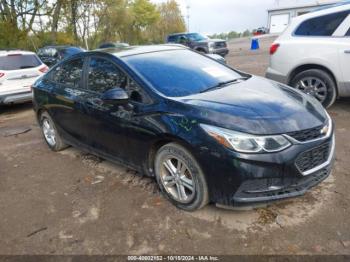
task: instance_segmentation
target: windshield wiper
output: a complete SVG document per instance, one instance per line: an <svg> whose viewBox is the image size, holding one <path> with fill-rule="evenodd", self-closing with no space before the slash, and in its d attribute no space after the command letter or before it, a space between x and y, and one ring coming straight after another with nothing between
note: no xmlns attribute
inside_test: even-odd
<svg viewBox="0 0 350 262"><path fill-rule="evenodd" d="M199 93L202 93L208 92L210 91L224 87L230 84L232 84L242 80L246 80L250 77L241 77L239 78L234 79L227 81L219 82L218 84L214 86L204 90Z"/></svg>

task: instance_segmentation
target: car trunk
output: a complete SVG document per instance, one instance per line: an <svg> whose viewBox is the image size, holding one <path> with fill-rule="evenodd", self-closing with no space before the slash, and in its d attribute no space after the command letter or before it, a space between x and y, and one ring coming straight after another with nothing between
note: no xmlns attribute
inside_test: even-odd
<svg viewBox="0 0 350 262"><path fill-rule="evenodd" d="M14 55L0 56L0 95L3 95L30 91L30 87L34 82L41 74L40 67L42 64L40 60L36 56L32 55L25 55L18 54Z"/></svg>

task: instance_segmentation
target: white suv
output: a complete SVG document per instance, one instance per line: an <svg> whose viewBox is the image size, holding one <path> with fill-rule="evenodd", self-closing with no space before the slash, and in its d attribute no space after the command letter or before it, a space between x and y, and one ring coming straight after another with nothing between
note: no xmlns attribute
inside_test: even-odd
<svg viewBox="0 0 350 262"><path fill-rule="evenodd" d="M39 59L35 53L31 52L16 50L8 51L0 50L0 104L9 104L26 102L32 100L31 86L36 80L39 77L47 71L48 67Z"/></svg>
<svg viewBox="0 0 350 262"><path fill-rule="evenodd" d="M321 10L294 18L290 25L286 30L272 45L270 49L270 66L267 71L266 77L289 85L315 97L326 107L331 106L335 101L337 97L343 97L350 96L350 4L345 4Z"/></svg>

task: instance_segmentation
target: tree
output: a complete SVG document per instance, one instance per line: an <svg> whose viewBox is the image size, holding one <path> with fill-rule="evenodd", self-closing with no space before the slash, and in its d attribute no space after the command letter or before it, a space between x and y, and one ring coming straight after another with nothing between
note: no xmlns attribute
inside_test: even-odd
<svg viewBox="0 0 350 262"><path fill-rule="evenodd" d="M186 25L180 10L178 3L174 0L169 0L168 2L162 3L158 6L158 11L160 15L160 18L157 23L152 29L152 36L153 40L157 43L162 43L165 39L168 34L184 32L186 31Z"/></svg>
<svg viewBox="0 0 350 262"><path fill-rule="evenodd" d="M12 48L35 49L44 45L53 44L71 44L94 48L102 42L111 41L121 41L133 44L158 43L163 42L167 34L185 31L186 27L179 6L175 0L169 0L165 3L155 5L149 0L0 0L0 48Z"/></svg>
<svg viewBox="0 0 350 262"><path fill-rule="evenodd" d="M59 19L61 11L61 9L63 6L63 1L65 0L57 0L57 1L53 9L52 21L51 28L51 39L53 43L56 41L58 28Z"/></svg>
<svg viewBox="0 0 350 262"><path fill-rule="evenodd" d="M248 37L252 35L252 33L248 30L247 30L243 32L242 36L244 37Z"/></svg>
<svg viewBox="0 0 350 262"><path fill-rule="evenodd" d="M160 19L160 15L155 4L153 4L148 0L136 0L131 3L130 9L131 13L131 25L128 37L129 42L137 44L141 44L149 41L150 40L147 36L147 31L151 29L156 23Z"/></svg>

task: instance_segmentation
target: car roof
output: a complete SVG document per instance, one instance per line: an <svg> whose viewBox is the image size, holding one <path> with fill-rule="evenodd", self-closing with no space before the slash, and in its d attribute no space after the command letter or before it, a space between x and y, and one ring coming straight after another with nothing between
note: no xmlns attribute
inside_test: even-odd
<svg viewBox="0 0 350 262"><path fill-rule="evenodd" d="M169 36L174 36L183 35L196 34L200 34L197 32L184 32L182 33L177 33L167 35Z"/></svg>
<svg viewBox="0 0 350 262"><path fill-rule="evenodd" d="M185 32L182 33L177 33L167 35L169 36L175 36L180 35L189 34Z"/></svg>
<svg viewBox="0 0 350 262"><path fill-rule="evenodd" d="M316 11L309 13L293 18L291 23L289 27L283 32L279 39L282 39L286 37L288 38L295 30L302 23L307 20L325 15L336 13L344 11L350 11L350 3L342 5L340 5Z"/></svg>
<svg viewBox="0 0 350 262"><path fill-rule="evenodd" d="M146 53L150 53L166 51L177 50L187 50L188 48L181 45L173 44L166 44L162 45L156 45L136 46L132 46L120 48L115 48L97 49L89 53L99 52L112 54L113 55L117 57L124 57L142 54Z"/></svg>
<svg viewBox="0 0 350 262"><path fill-rule="evenodd" d="M0 56L15 55L15 54L26 55L35 55L35 53L30 51L18 50L15 49L11 50L0 50Z"/></svg>
<svg viewBox="0 0 350 262"><path fill-rule="evenodd" d="M306 20L311 18L318 17L324 15L341 12L344 11L350 11L350 2L348 3L344 3L341 5L331 6L327 8L314 11L297 17L292 20L294 21L298 21L298 22Z"/></svg>

